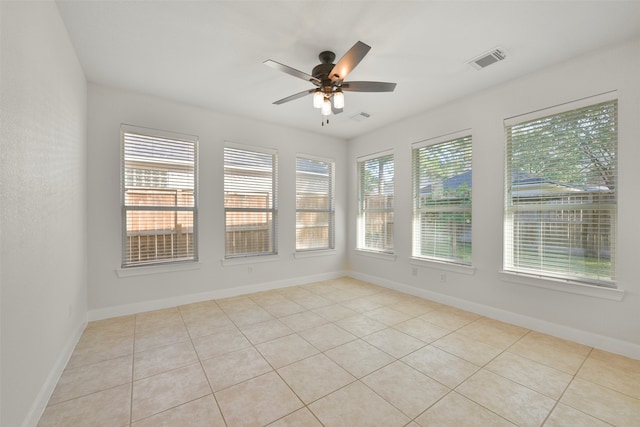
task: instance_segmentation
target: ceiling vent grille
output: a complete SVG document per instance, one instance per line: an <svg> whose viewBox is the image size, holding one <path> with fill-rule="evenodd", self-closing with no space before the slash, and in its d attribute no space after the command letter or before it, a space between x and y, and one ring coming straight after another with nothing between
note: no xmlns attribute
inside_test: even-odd
<svg viewBox="0 0 640 427"><path fill-rule="evenodd" d="M471 66L478 70L485 68L490 65L503 60L507 57L504 49L496 48L479 56L468 62Z"/></svg>
<svg viewBox="0 0 640 427"><path fill-rule="evenodd" d="M360 122L365 120L369 118L370 116L371 115L365 112L361 112L349 118L353 119L352 120Z"/></svg>

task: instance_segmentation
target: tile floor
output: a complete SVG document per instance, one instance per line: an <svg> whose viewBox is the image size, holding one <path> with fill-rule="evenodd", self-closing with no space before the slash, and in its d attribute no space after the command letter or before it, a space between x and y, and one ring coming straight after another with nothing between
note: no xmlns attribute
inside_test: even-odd
<svg viewBox="0 0 640 427"><path fill-rule="evenodd" d="M194 304L89 323L42 416L39 426L110 426L117 427L198 426L484 426L640 426L640 362L349 278L343 278L278 290Z"/></svg>

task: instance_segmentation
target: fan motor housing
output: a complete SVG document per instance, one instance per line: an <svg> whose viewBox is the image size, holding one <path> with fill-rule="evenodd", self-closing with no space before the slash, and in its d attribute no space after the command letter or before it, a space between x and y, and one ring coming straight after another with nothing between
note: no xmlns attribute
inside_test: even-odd
<svg viewBox="0 0 640 427"><path fill-rule="evenodd" d="M333 70L334 64L330 63L325 63L317 65L313 68L312 72L312 76L316 78L321 81L323 85L327 84L328 80L330 83L329 74Z"/></svg>
<svg viewBox="0 0 640 427"><path fill-rule="evenodd" d="M336 56L334 52L330 51L324 51L319 54L318 58L322 63L313 68L312 72L312 76L316 78L321 81L322 87L332 86L332 82L329 76L335 65L334 62Z"/></svg>

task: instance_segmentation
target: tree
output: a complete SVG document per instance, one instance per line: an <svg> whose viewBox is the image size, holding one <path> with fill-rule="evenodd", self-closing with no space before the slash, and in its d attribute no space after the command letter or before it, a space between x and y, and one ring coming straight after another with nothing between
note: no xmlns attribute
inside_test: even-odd
<svg viewBox="0 0 640 427"><path fill-rule="evenodd" d="M606 102L518 124L507 128L508 156L511 162L510 178L512 189L526 181L531 184L537 179L541 186L538 203L556 203L560 196L579 204L571 194L580 189L585 196L584 200L592 207L579 210L583 219L581 223L581 248L585 250L586 257L596 259L608 249L607 243L600 243L609 241L611 220L609 210L615 201L617 158L617 102ZM543 189L542 185L554 186L558 189L566 186L566 196L550 190L547 194Z"/></svg>
<svg viewBox="0 0 640 427"><path fill-rule="evenodd" d="M611 191L615 190L615 182L617 159L616 155L617 131L615 103L604 103L515 125L508 129L508 136L510 140L511 168L513 173L519 172L534 175L546 181L563 185L579 186L584 188L605 186Z"/></svg>

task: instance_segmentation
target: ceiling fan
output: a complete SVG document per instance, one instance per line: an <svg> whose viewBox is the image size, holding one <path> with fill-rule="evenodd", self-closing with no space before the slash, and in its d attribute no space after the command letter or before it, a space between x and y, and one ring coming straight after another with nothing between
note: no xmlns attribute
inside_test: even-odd
<svg viewBox="0 0 640 427"><path fill-rule="evenodd" d="M362 81L345 82L344 80L351 71L356 67L369 51L371 47L359 40L336 64L332 63L336 57L335 53L328 51L324 51L319 54L319 59L321 63L313 68L311 75L272 60L265 60L264 64L298 78L311 82L316 87L287 97L276 101L272 104L279 105L308 95L313 94L313 106L321 110L324 126L324 119L328 122L328 117L331 113L338 114L342 112L344 107L344 91L363 92L393 92L397 83Z"/></svg>

